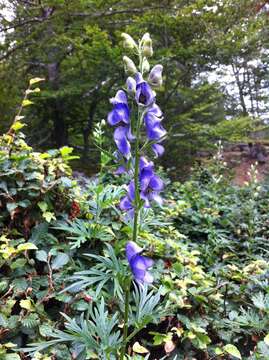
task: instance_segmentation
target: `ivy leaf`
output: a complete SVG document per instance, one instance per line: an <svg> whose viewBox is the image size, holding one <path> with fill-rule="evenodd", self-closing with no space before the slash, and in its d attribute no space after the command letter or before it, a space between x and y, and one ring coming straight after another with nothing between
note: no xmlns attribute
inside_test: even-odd
<svg viewBox="0 0 269 360"><path fill-rule="evenodd" d="M31 313L33 314L30 314L26 317L22 319L22 325L27 328L33 328L39 325L40 321L40 320L37 314L35 313Z"/></svg>
<svg viewBox="0 0 269 360"><path fill-rule="evenodd" d="M37 251L35 254L37 259L38 260L42 262L47 262L47 253L43 250L39 250L41 251Z"/></svg>
<svg viewBox="0 0 269 360"><path fill-rule="evenodd" d="M26 300L21 300L20 303L21 308L25 309L29 311L34 311L35 309L33 305L31 300L29 299L24 299Z"/></svg>
<svg viewBox="0 0 269 360"><path fill-rule="evenodd" d="M269 332L265 337L263 341L267 344L265 345L268 345L269 347Z"/></svg>
<svg viewBox="0 0 269 360"><path fill-rule="evenodd" d="M59 269L68 263L69 259L69 256L63 253L58 253L58 254L54 260L53 261L51 266L53 270L55 270Z"/></svg>
<svg viewBox="0 0 269 360"><path fill-rule="evenodd" d="M235 346L231 344L228 344L223 347L223 348L225 352L233 356L238 359L242 359L241 355L239 351L236 346Z"/></svg>
<svg viewBox="0 0 269 360"><path fill-rule="evenodd" d="M21 359L19 355L15 353L11 353L7 354L4 354L3 356L3 360L19 360Z"/></svg>
<svg viewBox="0 0 269 360"><path fill-rule="evenodd" d="M139 354L144 354L149 353L149 349L148 351L146 348L139 344L139 342L135 342L133 346L133 351Z"/></svg>
<svg viewBox="0 0 269 360"><path fill-rule="evenodd" d="M52 220L56 220L55 216L53 212L52 212L47 211L43 213L42 216L49 224Z"/></svg>
<svg viewBox="0 0 269 360"><path fill-rule="evenodd" d="M12 125L12 129L15 131L17 131L21 129L25 126L27 125L20 122L21 121L17 121Z"/></svg>
<svg viewBox="0 0 269 360"><path fill-rule="evenodd" d="M48 208L48 204L44 201L39 201L41 202L37 202L39 203L37 204L39 208L40 208L42 212L46 212Z"/></svg>
<svg viewBox="0 0 269 360"><path fill-rule="evenodd" d="M23 99L22 106L23 107L25 107L30 105L34 103L33 102L27 99L25 99L24 101Z"/></svg>
<svg viewBox="0 0 269 360"><path fill-rule="evenodd" d="M45 81L45 78L41 78L38 77L30 79L29 84L32 85L38 83L42 81Z"/></svg>
<svg viewBox="0 0 269 360"><path fill-rule="evenodd" d="M17 250L18 252L28 250L36 250L38 249L35 244L28 242L30 243L26 243L18 245Z"/></svg>
<svg viewBox="0 0 269 360"><path fill-rule="evenodd" d="M65 146L61 148L60 147L60 152L63 157L68 155L72 153L73 152L73 148Z"/></svg>

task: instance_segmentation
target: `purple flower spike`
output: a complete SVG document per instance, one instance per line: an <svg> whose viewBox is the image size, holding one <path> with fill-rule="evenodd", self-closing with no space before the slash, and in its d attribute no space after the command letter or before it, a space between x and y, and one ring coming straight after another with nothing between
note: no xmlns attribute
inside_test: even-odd
<svg viewBox="0 0 269 360"><path fill-rule="evenodd" d="M137 244L132 241L131 241L126 244L126 256L130 266L133 275L135 279L138 283L147 283L149 284L153 282L153 277L148 271L149 268L153 266L153 260L147 257L140 255L142 253L143 249L138 246Z"/></svg>
<svg viewBox="0 0 269 360"><path fill-rule="evenodd" d="M136 83L136 96L135 94L136 101L139 105L148 106L149 106L154 103L155 99L155 94L149 85L143 78L141 74L142 73L137 73L135 77Z"/></svg>

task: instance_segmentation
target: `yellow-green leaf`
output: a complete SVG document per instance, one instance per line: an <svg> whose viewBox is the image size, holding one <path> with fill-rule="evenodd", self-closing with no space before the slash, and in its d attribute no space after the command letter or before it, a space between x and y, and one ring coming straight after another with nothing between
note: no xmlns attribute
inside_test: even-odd
<svg viewBox="0 0 269 360"><path fill-rule="evenodd" d="M215 354L218 355L222 355L223 354L223 350L221 348L217 347L216 349L215 347Z"/></svg>
<svg viewBox="0 0 269 360"><path fill-rule="evenodd" d="M41 78L38 77L30 79L29 84L32 85L39 82L44 81L45 81L45 78Z"/></svg>
<svg viewBox="0 0 269 360"><path fill-rule="evenodd" d="M15 131L18 131L19 130L25 126L26 125L18 121L17 121L12 125L12 129Z"/></svg>
<svg viewBox="0 0 269 360"><path fill-rule="evenodd" d="M265 336L264 341L266 344L267 345L269 346L269 333Z"/></svg>
<svg viewBox="0 0 269 360"><path fill-rule="evenodd" d="M139 344L139 342L135 342L133 346L133 351L136 353L140 354L144 354L149 353L149 349L148 351L146 348Z"/></svg>
<svg viewBox="0 0 269 360"><path fill-rule="evenodd" d="M38 249L35 244L31 243L26 243L18 245L17 250L17 252L21 251L30 250L36 250Z"/></svg>
<svg viewBox="0 0 269 360"><path fill-rule="evenodd" d="M223 348L225 352L233 356L238 359L242 359L241 355L239 351L236 346L235 346L231 344L228 344L223 347Z"/></svg>
<svg viewBox="0 0 269 360"><path fill-rule="evenodd" d="M11 342L7 342L9 343L5 343L4 346L6 348L13 348L17 346L17 345Z"/></svg>
<svg viewBox="0 0 269 360"><path fill-rule="evenodd" d="M26 300L21 300L20 303L21 308L25 309L29 311L34 311L35 309L33 305L31 300L29 299L24 299Z"/></svg>
<svg viewBox="0 0 269 360"><path fill-rule="evenodd" d="M42 216L49 224L52 220L56 220L54 213L47 211L43 213Z"/></svg>
<svg viewBox="0 0 269 360"><path fill-rule="evenodd" d="M22 106L24 107L28 106L32 104L33 104L33 102L27 99L25 99L24 101L23 99Z"/></svg>

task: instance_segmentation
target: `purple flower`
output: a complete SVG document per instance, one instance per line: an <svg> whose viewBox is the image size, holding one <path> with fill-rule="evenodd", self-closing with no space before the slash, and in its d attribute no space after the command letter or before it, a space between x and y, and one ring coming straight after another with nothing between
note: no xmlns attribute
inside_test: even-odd
<svg viewBox="0 0 269 360"><path fill-rule="evenodd" d="M120 153L126 158L130 158L131 154L131 147L129 141L129 128L126 126L120 126L115 129L113 137L117 147Z"/></svg>
<svg viewBox="0 0 269 360"><path fill-rule="evenodd" d="M129 94L134 94L136 91L136 82L134 78L130 77L128 77L126 81L127 90Z"/></svg>
<svg viewBox="0 0 269 360"><path fill-rule="evenodd" d="M166 135L166 131L161 124L162 118L162 113L158 105L154 104L148 109L148 110L145 116L144 117L144 121L145 123L147 136L150 141L155 140L157 141L161 139Z"/></svg>
<svg viewBox="0 0 269 360"><path fill-rule="evenodd" d="M122 198L120 202L120 208L122 211L126 211L129 213L130 217L133 217L134 209L133 203L135 199L135 185L134 180L132 180L129 185L128 188L127 195Z"/></svg>
<svg viewBox="0 0 269 360"><path fill-rule="evenodd" d="M113 126L122 122L122 123L129 124L130 122L130 113L125 92L123 90L119 90L114 98L110 99L110 101L113 105L113 109L112 110L108 115L108 116L107 120L110 125Z"/></svg>
<svg viewBox="0 0 269 360"><path fill-rule="evenodd" d="M147 257L141 255L143 249L138 246L137 244L132 241L131 241L126 244L126 256L130 266L133 275L135 279L138 283L152 283L153 281L153 277L148 271L149 268L153 266L153 260Z"/></svg>
<svg viewBox="0 0 269 360"><path fill-rule="evenodd" d="M151 147L156 157L162 156L164 152L165 151L163 146L161 144L155 143L157 144L153 144Z"/></svg>
<svg viewBox="0 0 269 360"><path fill-rule="evenodd" d="M155 175L154 170L154 165L152 161L148 161L145 157L140 157L139 172L140 190L141 188L140 196L144 201L144 207L150 207L150 202L153 200L160 204L163 202L159 194L163 189L164 185L162 181L159 176Z"/></svg>
<svg viewBox="0 0 269 360"><path fill-rule="evenodd" d="M149 83L150 83L154 86L159 87L162 85L162 76L163 66L159 64L153 67L149 75L148 79Z"/></svg>
<svg viewBox="0 0 269 360"><path fill-rule="evenodd" d="M137 73L135 77L136 83L136 96L135 94L136 101L139 105L148 106L149 106L154 103L155 99L155 94L148 83L144 80L141 74L142 73Z"/></svg>

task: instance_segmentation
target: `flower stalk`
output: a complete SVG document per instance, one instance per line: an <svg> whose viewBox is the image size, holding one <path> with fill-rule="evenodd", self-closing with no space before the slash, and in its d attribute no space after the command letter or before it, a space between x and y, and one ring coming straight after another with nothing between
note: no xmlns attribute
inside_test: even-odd
<svg viewBox="0 0 269 360"><path fill-rule="evenodd" d="M156 88L162 86L162 65L156 65L150 70L150 64L148 60L153 54L152 41L148 32L144 35L138 45L129 34L122 34L124 47L132 50L134 55L138 57L138 71L135 62L130 58L124 55L123 59L126 72L130 75L126 82L126 90L119 90L110 101L113 107L107 118L108 123L115 128L113 137L117 148L115 158L119 166L115 174L126 173L133 176L127 188L126 195L120 200L120 207L132 224L132 240L126 243L126 255L133 276L138 285L149 284L153 282L153 277L148 270L153 264L153 260L142 255L144 250L137 245L140 223L140 212L143 208L150 208L153 201L161 204L162 200L159 194L163 189L163 181L155 174L153 161L149 160L150 152L159 157L165 152L162 143L167 133L162 125L162 111L156 103L156 94L151 87ZM120 360L124 359L127 344L136 331L128 336L128 323L131 277L127 275L123 285L125 292L123 339L120 351ZM137 116L132 116L133 106L129 108L129 99L137 108ZM148 72L148 80L143 79Z"/></svg>
<svg viewBox="0 0 269 360"><path fill-rule="evenodd" d="M126 351L128 332L128 324L129 306L130 288L131 281L130 277L127 277L125 281L125 301L124 318L123 335L123 339L122 346L120 354L120 360L123 360Z"/></svg>

